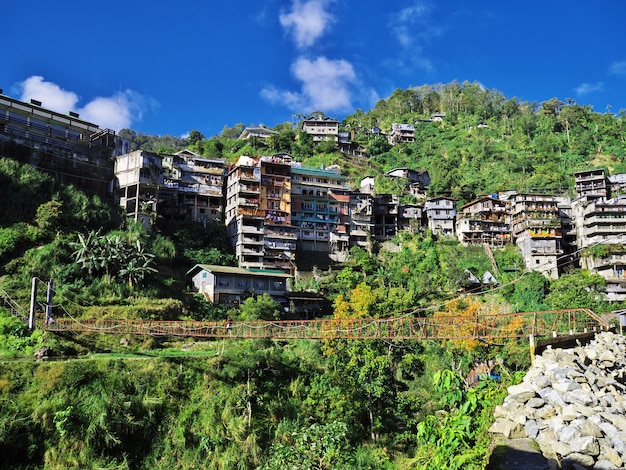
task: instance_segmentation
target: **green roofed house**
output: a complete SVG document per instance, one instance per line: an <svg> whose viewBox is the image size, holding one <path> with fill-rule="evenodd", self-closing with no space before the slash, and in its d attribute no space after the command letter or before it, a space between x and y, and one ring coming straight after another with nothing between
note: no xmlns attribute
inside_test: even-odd
<svg viewBox="0 0 626 470"><path fill-rule="evenodd" d="M279 301L283 300L288 288L288 281L291 277L290 275L278 270L260 270L246 269L237 267L197 264L186 273L192 278L192 287L194 291L203 294L207 301L220 304L238 304L246 298L252 295L261 295L266 293Z"/></svg>

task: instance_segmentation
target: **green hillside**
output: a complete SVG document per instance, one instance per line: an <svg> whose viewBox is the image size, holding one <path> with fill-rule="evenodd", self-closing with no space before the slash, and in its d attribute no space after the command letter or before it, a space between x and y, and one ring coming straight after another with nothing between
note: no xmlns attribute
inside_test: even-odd
<svg viewBox="0 0 626 470"><path fill-rule="evenodd" d="M231 469L388 469L421 468L482 469L488 458L489 428L493 408L528 365L529 353L525 342L505 341L501 343L388 341L197 341L108 335L61 336L28 329L2 306L0 316L0 469L106 468L111 469L198 468ZM342 122L342 128L369 151L367 157L345 157L329 145L314 146L289 122L275 127L279 133L264 142L236 140L244 125L237 125L209 138L194 131L186 141L122 131L138 149L173 151L186 146L203 155L233 161L239 156L288 152L308 167L338 164L355 185L366 174L376 177L379 192L401 191L380 175L396 166L428 170L431 177L430 195L451 195L460 203L500 190L560 192L572 190L574 171L602 166L612 173L625 172L624 115L601 114L567 99L530 104L468 82L398 90L367 112L359 110ZM0 290L25 308L29 305L33 277L38 279L38 300L43 302L45 281L54 279L54 308L57 315L88 318L248 320L280 318L279 305L267 296L249 299L237 310L212 305L190 293L186 272L197 263L235 265L223 226L192 224L176 226L157 224L153 233L121 219L118 209L100 198L57 183L53 178L4 156L0 160ZM456 315L584 307L602 313L620 307L601 300L602 278L575 269L553 281L526 271L514 245L489 253L482 247L467 247L428 233L399 235L392 243L376 246L372 253L354 247L345 265L317 266L309 259L310 270L296 280L295 289L321 293L333 304L328 314L338 317L392 317L411 312ZM496 359L501 380L483 380L478 387L466 388L463 380L474 360ZM393 147L371 129L387 132L395 122L415 124L416 142ZM467 269L478 276L490 270L500 282L498 289L469 293ZM64 360L35 364L32 352L46 345Z"/></svg>

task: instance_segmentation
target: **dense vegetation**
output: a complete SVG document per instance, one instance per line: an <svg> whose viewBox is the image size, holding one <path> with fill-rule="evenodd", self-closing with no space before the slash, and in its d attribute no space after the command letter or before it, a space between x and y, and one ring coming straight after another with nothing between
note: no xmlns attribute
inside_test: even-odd
<svg viewBox="0 0 626 470"><path fill-rule="evenodd" d="M179 341L99 335L65 337L29 330L5 309L0 310L0 442L1 468L213 468L308 469L483 468L487 457L490 417L506 386L518 380L529 359L524 343L377 341ZM146 136L125 131L137 149L172 151L186 146L204 155L233 161L239 154L256 155L287 151L309 166L339 164L354 180L365 172L376 175L397 166L429 170L433 183L429 191L465 200L501 189L569 190L574 170L602 165L613 172L624 171L624 115L600 114L573 102L525 103L473 84L452 84L399 90L368 112L358 111L345 119L341 126L370 151L367 158L345 158L329 145L315 146L288 122L275 128L280 133L265 142L236 140L244 126L240 124L208 139L196 130L185 140ZM191 224L172 226L157 220L152 233L122 218L105 200L57 184L52 177L13 162L8 155L0 159L0 263L0 287L22 306L29 305L31 279L55 279L55 314L91 318L103 317L222 320L230 315L237 321L280 318L279 306L270 297L249 298L237 311L209 304L189 292L185 272L196 263L235 265L223 226ZM428 233L398 235L394 243L377 246L370 252L354 247L345 266L318 269L297 279L296 289L317 291L333 302L329 314L338 318L400 316L409 311L425 315L451 315L584 307L603 312L613 309L598 296L604 280L587 272L574 270L553 281L525 271L515 246L493 251L494 262L481 247L464 247ZM462 381L473 359L496 358L501 381L487 380L470 389ZM394 121L416 123L416 142L393 147L368 130L376 126L387 132ZM458 296L469 287L467 270L480 277L487 269L496 275L500 288ZM78 358L39 364L25 359L44 344L60 355ZM402 191L379 176L376 183L380 191ZM434 112L446 112L443 122L427 121Z"/></svg>

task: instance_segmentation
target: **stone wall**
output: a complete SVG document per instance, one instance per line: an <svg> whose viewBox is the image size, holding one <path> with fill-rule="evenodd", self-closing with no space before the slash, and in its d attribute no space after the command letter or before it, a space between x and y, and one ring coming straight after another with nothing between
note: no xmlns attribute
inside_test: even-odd
<svg viewBox="0 0 626 470"><path fill-rule="evenodd" d="M535 440L553 468L572 469L623 469L626 462L626 337L605 331L599 334L589 344L569 349L548 349L540 356L536 356L532 365L521 384L509 387L507 399L495 411L495 420L489 432L502 434L507 438L529 437Z"/></svg>

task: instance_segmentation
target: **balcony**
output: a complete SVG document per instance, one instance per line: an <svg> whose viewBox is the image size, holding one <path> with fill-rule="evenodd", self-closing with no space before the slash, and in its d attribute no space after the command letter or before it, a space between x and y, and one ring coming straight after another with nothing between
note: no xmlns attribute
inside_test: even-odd
<svg viewBox="0 0 626 470"><path fill-rule="evenodd" d="M249 225L242 225L241 228L241 232L245 234L263 234L264 232L263 228L255 226Z"/></svg>
<svg viewBox="0 0 626 470"><path fill-rule="evenodd" d="M241 184L237 185L235 190L240 193L247 193L258 194L260 191L260 186L258 185L248 185Z"/></svg>
<svg viewBox="0 0 626 470"><path fill-rule="evenodd" d="M592 237L596 235L622 234L626 234L626 224L617 225L601 226L597 225L586 228L585 233L585 237Z"/></svg>
<svg viewBox="0 0 626 470"><path fill-rule="evenodd" d="M264 243L263 239L252 238L243 236L245 237L241 238L242 244L247 245L263 245Z"/></svg>
<svg viewBox="0 0 626 470"><path fill-rule="evenodd" d="M262 256L262 254L263 254L261 250L254 250L256 249L246 248L245 245L241 251L240 250L241 255L246 256Z"/></svg>
<svg viewBox="0 0 626 470"><path fill-rule="evenodd" d="M243 207L250 206L257 207L259 202L259 199L255 198L238 198L237 201L238 206Z"/></svg>
<svg viewBox="0 0 626 470"><path fill-rule="evenodd" d="M272 228L266 227L265 232L264 231L266 237L272 237L289 239L296 240L298 235L294 231L286 230L276 230L275 226L270 227Z"/></svg>

